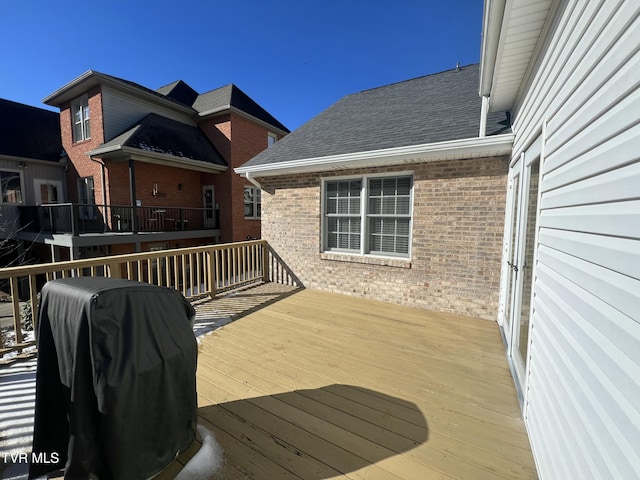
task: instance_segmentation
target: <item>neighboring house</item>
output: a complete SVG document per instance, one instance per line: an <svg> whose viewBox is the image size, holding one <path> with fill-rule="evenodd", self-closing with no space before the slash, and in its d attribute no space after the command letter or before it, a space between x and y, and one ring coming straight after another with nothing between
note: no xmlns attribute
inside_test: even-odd
<svg viewBox="0 0 640 480"><path fill-rule="evenodd" d="M0 251L0 266L14 265L30 261L45 261L50 259L50 251L46 248L36 248L30 243L24 244L18 239L20 232L19 213L21 206L63 202L66 198L66 177L67 158L61 142L59 117L58 113L6 100L0 98L0 183L1 187L0 206L0 235L3 247Z"/></svg>
<svg viewBox="0 0 640 480"><path fill-rule="evenodd" d="M490 1L485 2L480 92L489 111L512 110L514 141L511 155L499 321L507 343L507 352L523 397L523 412L540 475L543 479L574 478L640 479L640 196L640 3L619 1Z"/></svg>
<svg viewBox="0 0 640 480"><path fill-rule="evenodd" d="M306 286L498 320L541 479L578 478L640 478L640 148L640 49L640 6L635 2L487 0L485 4L481 65L465 67L348 96L236 171L263 187L263 236ZM495 123L509 111L508 134Z"/></svg>
<svg viewBox="0 0 640 480"><path fill-rule="evenodd" d="M479 65L470 65L347 96L235 171L263 186L263 236L307 287L491 319L495 318L498 302L500 265L509 154L513 138L507 113L492 114L486 123L486 136L479 136L481 101L477 93Z"/></svg>
<svg viewBox="0 0 640 480"><path fill-rule="evenodd" d="M43 103L60 108L60 127L63 145L69 157L67 177L69 205L44 208L51 221L21 234L31 240L52 245L55 259L78 258L199 245L207 243L244 240L260 236L260 195L253 184L233 173L233 169L288 133L287 129L237 87L232 84L200 95L184 82L178 81L154 91L132 82L94 71L88 71L45 98Z"/></svg>

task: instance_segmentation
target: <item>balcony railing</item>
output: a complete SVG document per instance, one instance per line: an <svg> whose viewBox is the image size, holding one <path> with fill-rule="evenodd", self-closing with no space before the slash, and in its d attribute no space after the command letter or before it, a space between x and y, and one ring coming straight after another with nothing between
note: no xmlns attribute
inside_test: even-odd
<svg viewBox="0 0 640 480"><path fill-rule="evenodd" d="M269 247L265 240L243 242L93 258L88 259L0 269L0 283L6 283L11 295L12 326L5 326L4 331L10 330L11 341L6 340L4 335L0 350L0 361L3 354L13 351L20 351L34 343L24 341L23 330L25 304L36 329L38 310L38 294L46 281L59 278L86 276L101 276L128 279L176 289L189 299L211 296L254 283L270 281L299 286L300 282Z"/></svg>
<svg viewBox="0 0 640 480"><path fill-rule="evenodd" d="M90 205L64 203L35 206L10 205L2 207L3 221L13 223L17 230L28 232L78 235L89 233L117 232L122 233L156 232L219 229L219 208L185 208L181 207Z"/></svg>

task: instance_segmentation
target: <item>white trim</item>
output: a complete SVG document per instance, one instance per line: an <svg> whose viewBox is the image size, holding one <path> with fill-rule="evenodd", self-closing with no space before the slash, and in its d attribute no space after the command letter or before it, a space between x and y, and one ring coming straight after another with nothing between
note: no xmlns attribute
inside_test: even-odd
<svg viewBox="0 0 640 480"><path fill-rule="evenodd" d="M443 160L451 160L506 155L511 153L514 135L510 133L480 138L476 137L435 143L407 146L376 150L295 160L261 165L253 165L236 168L234 172L244 176L247 172L260 177L295 173L312 172L323 172L351 168L376 167Z"/></svg>
<svg viewBox="0 0 640 480"><path fill-rule="evenodd" d="M34 190L34 199L36 205L40 205L44 204L41 194L41 185L52 185L57 188L58 196L58 203L64 203L64 197L63 186L62 181L56 180L47 179L39 178L33 178Z"/></svg>
<svg viewBox="0 0 640 480"><path fill-rule="evenodd" d="M146 151L131 147L129 147L118 144L106 147L98 148L87 153L88 156L101 158L110 154L119 154L122 158L130 156L133 159L144 162L172 166L180 168L187 168L200 171L217 173L227 170L227 166L213 164L200 160L196 160L162 153Z"/></svg>

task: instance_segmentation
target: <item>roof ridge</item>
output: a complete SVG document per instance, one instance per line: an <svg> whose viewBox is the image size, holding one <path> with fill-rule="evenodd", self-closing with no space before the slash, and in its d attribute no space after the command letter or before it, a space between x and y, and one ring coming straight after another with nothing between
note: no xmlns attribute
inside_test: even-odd
<svg viewBox="0 0 640 480"><path fill-rule="evenodd" d="M362 90L358 92L355 92L346 96L358 95L358 94L380 89L390 87L428 77L436 76L456 71L463 71L463 70L476 65L480 65L477 63L473 63L467 65L461 66L457 66L453 68L439 72L422 75L408 79L403 80L380 86Z"/></svg>

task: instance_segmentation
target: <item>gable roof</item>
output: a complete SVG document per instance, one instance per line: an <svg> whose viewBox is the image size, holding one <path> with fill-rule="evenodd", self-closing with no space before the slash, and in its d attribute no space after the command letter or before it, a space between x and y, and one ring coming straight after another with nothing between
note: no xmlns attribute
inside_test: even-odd
<svg viewBox="0 0 640 480"><path fill-rule="evenodd" d="M66 155L63 149L61 140L59 114L54 112L3 99L0 99L0 155L56 162Z"/></svg>
<svg viewBox="0 0 640 480"><path fill-rule="evenodd" d="M153 102L160 102L165 106L178 110L184 113L200 117L226 110L236 110L265 123L284 134L289 133L288 129L235 85L230 84L203 94L200 94L185 82L180 79L156 90L152 90L134 82L92 70L89 70L43 99L43 103L59 107L87 92L91 87L102 84L135 95L140 95Z"/></svg>
<svg viewBox="0 0 640 480"><path fill-rule="evenodd" d="M189 125L153 113L147 115L127 130L89 153L93 156L116 156L123 152L140 154L144 156L171 156L202 163L204 168L207 163L213 170L225 170L227 165L225 161L199 128Z"/></svg>
<svg viewBox="0 0 640 480"><path fill-rule="evenodd" d="M212 114L226 110L237 110L245 113L274 127L285 133L289 133L288 129L234 84L227 85L199 95L193 104L193 108L197 110L201 116Z"/></svg>
<svg viewBox="0 0 640 480"><path fill-rule="evenodd" d="M257 167L262 171L271 166L307 159L354 154L361 152L374 151L478 138L482 101L478 94L479 65L475 64L348 95L269 148L259 154L235 171L242 173ZM487 136L510 133L511 129L505 112L490 114L487 120Z"/></svg>

